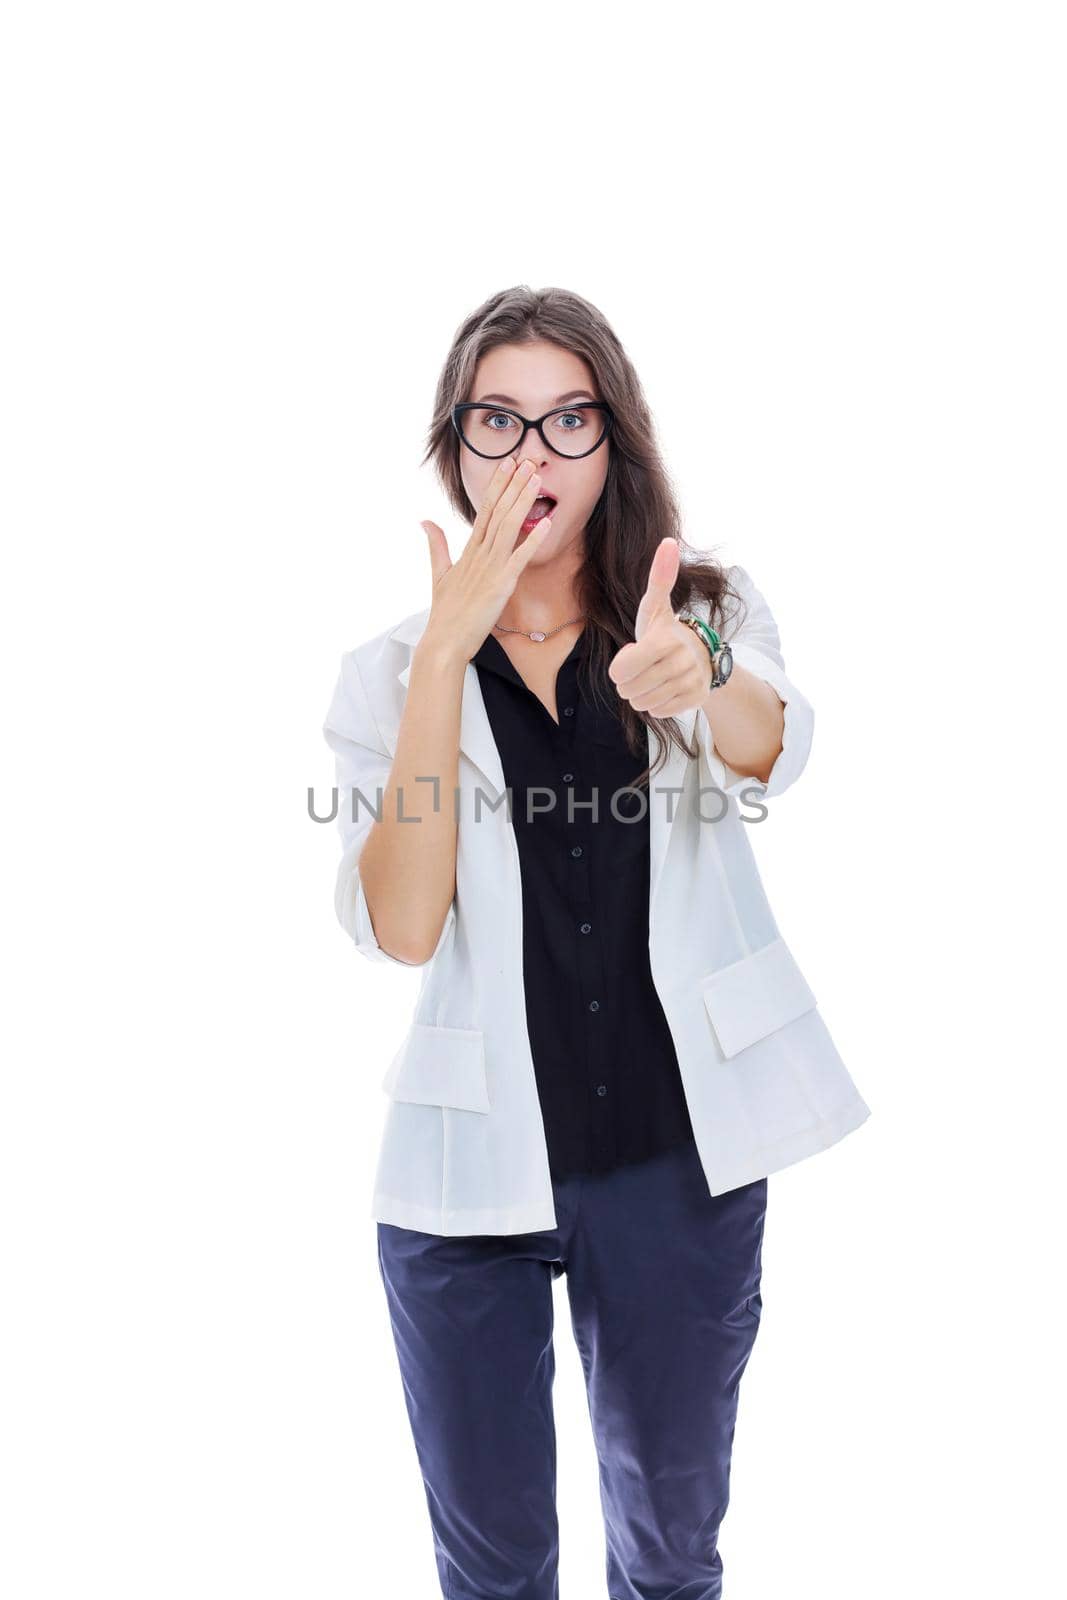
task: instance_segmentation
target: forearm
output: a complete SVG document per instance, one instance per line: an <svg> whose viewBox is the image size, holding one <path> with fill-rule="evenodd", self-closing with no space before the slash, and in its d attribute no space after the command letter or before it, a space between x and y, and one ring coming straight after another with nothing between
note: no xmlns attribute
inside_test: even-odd
<svg viewBox="0 0 1067 1600"><path fill-rule="evenodd" d="M725 762L737 772L752 774L765 784L782 746L784 727L784 706L773 687L735 661L727 682L714 689L709 689L700 707L707 718L716 748Z"/></svg>
<svg viewBox="0 0 1067 1600"><path fill-rule="evenodd" d="M360 856L360 876L378 943L390 954L412 963L424 962L435 947L455 891L457 828L453 795L458 782L458 753L465 661L425 638L414 651L396 751L384 791L380 819L373 824Z"/></svg>

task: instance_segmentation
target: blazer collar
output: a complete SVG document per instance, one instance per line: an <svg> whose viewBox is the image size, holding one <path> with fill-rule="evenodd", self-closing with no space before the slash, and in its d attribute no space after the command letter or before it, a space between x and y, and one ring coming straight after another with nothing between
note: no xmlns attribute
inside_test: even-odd
<svg viewBox="0 0 1067 1600"><path fill-rule="evenodd" d="M505 774L482 695L478 671L472 660L466 664L462 691L459 748L478 769L494 803L506 790ZM649 784L648 797L650 812L650 909L659 884L674 821L685 804L695 803L681 794L691 764L683 752L673 745L665 764ZM407 688L414 649L425 630L431 611L428 607L407 617L388 633L389 638L409 647L407 658L397 677ZM676 719L688 743L692 741L697 713L695 708L681 714ZM381 728L391 755L395 752L400 720L394 726Z"/></svg>

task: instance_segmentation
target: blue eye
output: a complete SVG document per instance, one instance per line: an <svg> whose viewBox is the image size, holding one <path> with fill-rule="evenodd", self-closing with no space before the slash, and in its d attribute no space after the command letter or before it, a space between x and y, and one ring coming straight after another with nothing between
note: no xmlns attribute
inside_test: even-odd
<svg viewBox="0 0 1067 1600"><path fill-rule="evenodd" d="M506 431L506 429L497 429L490 426L497 419L503 420L507 424L512 424L514 419L503 413L494 413L486 416L483 420L485 425L490 427L490 431Z"/></svg>

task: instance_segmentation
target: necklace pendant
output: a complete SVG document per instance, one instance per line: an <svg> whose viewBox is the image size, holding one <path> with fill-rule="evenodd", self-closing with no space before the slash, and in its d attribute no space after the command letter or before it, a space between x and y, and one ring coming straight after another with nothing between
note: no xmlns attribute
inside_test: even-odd
<svg viewBox="0 0 1067 1600"><path fill-rule="evenodd" d="M539 631L534 631L529 634L530 639L535 642L543 642L547 637L546 633Z"/></svg>

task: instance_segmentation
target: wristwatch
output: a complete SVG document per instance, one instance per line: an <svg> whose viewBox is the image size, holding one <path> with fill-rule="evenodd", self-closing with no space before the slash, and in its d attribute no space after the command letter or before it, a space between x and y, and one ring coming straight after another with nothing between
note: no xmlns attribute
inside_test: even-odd
<svg viewBox="0 0 1067 1600"><path fill-rule="evenodd" d="M700 618L689 616L680 616L679 620L692 628L703 640L709 652L712 666L712 674L709 687L714 688L722 686L730 676L733 664L732 652L729 643L722 641L718 633Z"/></svg>

